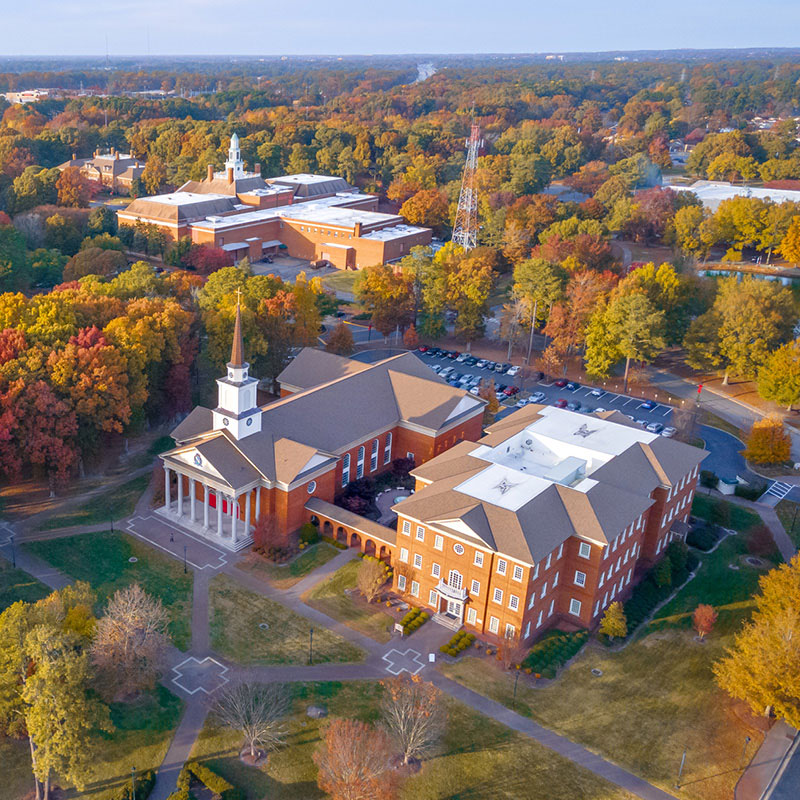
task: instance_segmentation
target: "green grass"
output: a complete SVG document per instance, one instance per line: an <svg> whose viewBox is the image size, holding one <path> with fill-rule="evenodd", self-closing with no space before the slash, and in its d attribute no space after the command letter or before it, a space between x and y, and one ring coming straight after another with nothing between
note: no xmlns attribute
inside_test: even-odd
<svg viewBox="0 0 800 800"><path fill-rule="evenodd" d="M73 526L98 524L125 518L132 514L139 498L147 487L151 478L150 474L145 474L99 494L93 497L85 503L71 510L48 519L39 526L38 530L49 530Z"/></svg>
<svg viewBox="0 0 800 800"><path fill-rule="evenodd" d="M10 563L0 556L0 611L20 600L27 602L35 602L50 593L49 588L25 571L13 567Z"/></svg>
<svg viewBox="0 0 800 800"><path fill-rule="evenodd" d="M534 689L524 678L517 689L517 710L534 718L537 722L577 741L684 800L730 800L739 775L738 766L746 734L752 738L747 755L752 756L762 736L739 721L734 703L714 684L712 668L753 606L751 598L761 571L743 566L736 572L727 565L737 560L743 546L738 540L726 539L713 554L703 554L699 575L657 614L655 626L664 628L637 638L618 653L592 642L550 686ZM439 666L446 675L510 707L513 693L513 677L488 661L467 657L454 664ZM718 623L705 645L696 643L687 618L699 602L713 603L720 613ZM675 778L684 747L688 752L681 790L674 791ZM593 667L603 671L602 677L591 676Z"/></svg>
<svg viewBox="0 0 800 800"><path fill-rule="evenodd" d="M157 768L163 760L182 713L183 701L159 685L153 692L144 694L130 703L118 703L110 705L110 715L115 730L109 734L98 732L86 737L84 745L90 752L90 765L85 788L81 793L70 787L58 795L65 800L109 800L122 785L130 781L131 766L135 766L139 772ZM0 755L3 765L3 784L2 797L8 800L22 800L33 787L28 741L0 737Z"/></svg>
<svg viewBox="0 0 800 800"><path fill-rule="evenodd" d="M279 603L244 589L226 575L217 575L210 584L210 629L212 646L217 652L242 664L307 664L309 649L309 629L313 626L312 622ZM313 639L313 663L332 662L354 662L363 660L366 653L336 634L324 628L315 627ZM269 629L260 629L260 623L267 623Z"/></svg>
<svg viewBox="0 0 800 800"><path fill-rule="evenodd" d="M745 433L735 425L711 412L706 409L702 409L700 423L706 425L720 429L732 435L741 440L745 439Z"/></svg>
<svg viewBox="0 0 800 800"><path fill-rule="evenodd" d="M335 273L322 277L321 281L324 287L330 290L335 291L349 292L354 294L355 290L355 283L359 272L351 270L340 270ZM309 272L309 277L313 276L313 272Z"/></svg>
<svg viewBox="0 0 800 800"><path fill-rule="evenodd" d="M438 753L425 761L419 773L407 779L400 793L401 800L598 800L634 800L632 795L591 774L529 739L455 701L445 698L448 711L448 728ZM286 745L271 755L263 768L257 769L242 765L236 755L241 744L241 736L214 728L209 720L191 753L245 792L247 800L322 800L326 795L316 786L317 770L311 758L320 741L321 722L305 717L305 708L311 703L327 705L331 716L355 717L370 723L377 722L380 687L376 682L295 684L295 698Z"/></svg>
<svg viewBox="0 0 800 800"><path fill-rule="evenodd" d="M785 499L779 502L775 509L777 514L787 533L790 537L795 547L800 548L800 520L796 519L796 515L800 517L798 504Z"/></svg>
<svg viewBox="0 0 800 800"><path fill-rule="evenodd" d="M356 585L356 576L361 563L361 559L354 559L343 566L327 579L314 587L302 597L306 603L363 634L381 642L390 641L394 618L390 615L384 612L378 604L367 605L352 598L345 593L345 589L353 589Z"/></svg>
<svg viewBox="0 0 800 800"><path fill-rule="evenodd" d="M26 549L77 580L87 581L97 593L102 605L116 590L138 582L146 592L160 599L170 614L169 632L176 646L185 651L190 644L190 631L193 573L185 574L179 562L151 548L126 534L116 532L102 531L49 540L31 542L24 545ZM128 560L132 557L139 559L134 564Z"/></svg>
<svg viewBox="0 0 800 800"><path fill-rule="evenodd" d="M279 565L271 564L256 554L250 554L236 564L237 568L243 571L269 580L275 588L284 589L290 588L311 572L334 558L341 551L324 542L320 542L305 551L286 565Z"/></svg>
<svg viewBox="0 0 800 800"><path fill-rule="evenodd" d="M746 531L756 525L761 524L762 520L757 513L741 506L702 494L696 494L692 504L692 515L714 522L713 510L717 503L727 507L728 521L724 522L723 526L741 532Z"/></svg>

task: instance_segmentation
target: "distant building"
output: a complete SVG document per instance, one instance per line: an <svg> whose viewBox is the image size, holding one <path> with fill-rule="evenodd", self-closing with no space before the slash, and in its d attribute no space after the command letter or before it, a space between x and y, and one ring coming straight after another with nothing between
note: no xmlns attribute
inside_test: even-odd
<svg viewBox="0 0 800 800"><path fill-rule="evenodd" d="M136 158L131 155L118 152L114 147L107 152L96 151L91 158L77 158L74 153L72 159L59 165L58 169L63 171L69 167L77 167L86 178L100 184L112 193L129 193L134 180L140 178L145 168L145 160Z"/></svg>
<svg viewBox="0 0 800 800"><path fill-rule="evenodd" d="M736 185L727 182L699 180L689 186L677 185L671 185L667 187L676 191L690 191L697 195L705 208L715 211L722 201L735 197L752 197L762 199L768 199L775 203L780 204L786 202L800 202L800 191L796 190Z"/></svg>
<svg viewBox="0 0 800 800"><path fill-rule="evenodd" d="M407 254L413 246L431 244L431 230L406 224L401 215L377 213L378 197L361 193L342 178L310 174L287 175L264 180L256 163L254 172L246 172L240 155L238 135L233 134L224 171L215 172L210 165L205 180L188 182L172 193L137 199L117 214L120 224L134 225L139 220L160 226L173 241L188 236L194 243L211 245L230 252L235 262L246 256L253 262L282 248L293 256L311 261L323 259L340 269L356 269L397 260Z"/></svg>
<svg viewBox="0 0 800 800"><path fill-rule="evenodd" d="M6 101L12 104L23 104L37 102L44 99L48 99L51 95L51 90L45 89L32 89L19 92L9 92L2 95Z"/></svg>

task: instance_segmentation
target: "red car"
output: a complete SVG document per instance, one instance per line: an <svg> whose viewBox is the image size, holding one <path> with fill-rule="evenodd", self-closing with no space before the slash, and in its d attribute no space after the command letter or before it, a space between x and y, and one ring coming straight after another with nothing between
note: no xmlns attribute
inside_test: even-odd
<svg viewBox="0 0 800 800"><path fill-rule="evenodd" d="M460 355L460 351L450 351L446 356L450 359L456 359Z"/></svg>
<svg viewBox="0 0 800 800"><path fill-rule="evenodd" d="M554 404L556 408L566 408L568 403L568 401L567 400L563 398L559 398Z"/></svg>
<svg viewBox="0 0 800 800"><path fill-rule="evenodd" d="M520 391L519 387L515 386L508 386L503 392L507 397L511 397Z"/></svg>
<svg viewBox="0 0 800 800"><path fill-rule="evenodd" d="M568 382L566 379L562 378L555 381L554 385L560 388L562 388L566 387Z"/></svg>
<svg viewBox="0 0 800 800"><path fill-rule="evenodd" d="M422 353L424 353L428 351L429 349L429 347L425 345L422 345L418 347L418 351Z"/></svg>

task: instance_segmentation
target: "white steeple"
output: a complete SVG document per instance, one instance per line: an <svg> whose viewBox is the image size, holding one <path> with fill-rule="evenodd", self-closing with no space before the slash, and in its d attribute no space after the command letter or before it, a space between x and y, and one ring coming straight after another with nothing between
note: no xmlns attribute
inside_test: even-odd
<svg viewBox="0 0 800 800"><path fill-rule="evenodd" d="M234 179L238 179L244 177L244 166L241 157L238 135L234 132L230 140L230 144L228 154L228 158L225 165L226 173L229 169L233 169L233 175Z"/></svg>
<svg viewBox="0 0 800 800"><path fill-rule="evenodd" d="M257 392L258 380L248 376L249 364L244 361L242 328L240 308L241 289L237 289L237 302L231 359L227 366L227 374L225 378L217 379L218 389L218 406L213 412L213 428L228 430L237 441L261 430L261 413L257 403Z"/></svg>

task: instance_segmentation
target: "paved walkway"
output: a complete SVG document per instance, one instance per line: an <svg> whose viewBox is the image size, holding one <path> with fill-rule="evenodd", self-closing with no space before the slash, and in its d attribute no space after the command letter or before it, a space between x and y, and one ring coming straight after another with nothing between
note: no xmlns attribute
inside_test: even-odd
<svg viewBox="0 0 800 800"><path fill-rule="evenodd" d="M780 721L775 724L767 734L761 746L736 785L734 796L735 800L761 800L767 787L771 784L789 751L791 747L797 732L784 722ZM796 787L797 795L786 795L796 797L800 794L800 788Z"/></svg>
<svg viewBox="0 0 800 800"><path fill-rule="evenodd" d="M767 505L736 496L728 496L718 495L718 496L735 504L749 509L760 515L772 534L775 543L785 561L789 562L797 552L797 549L787 533L774 509Z"/></svg>

